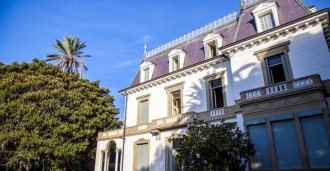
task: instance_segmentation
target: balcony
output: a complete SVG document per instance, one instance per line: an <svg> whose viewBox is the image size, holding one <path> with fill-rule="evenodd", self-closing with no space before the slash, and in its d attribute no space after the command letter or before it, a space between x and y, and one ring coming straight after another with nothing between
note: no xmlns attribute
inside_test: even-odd
<svg viewBox="0 0 330 171"><path fill-rule="evenodd" d="M273 98L277 98L280 96L298 93L304 92L307 90L311 90L312 88L323 87L322 82L320 78L320 76L315 74L316 75L312 75L304 77L299 78L292 80L271 85L257 88L241 92L240 95L241 99L241 103L255 101L264 100Z"/></svg>
<svg viewBox="0 0 330 171"><path fill-rule="evenodd" d="M159 130L168 128L172 128L182 126L194 121L194 118L196 118L196 113L194 112L189 112L179 115L173 116L152 120L152 128L155 129L159 129Z"/></svg>

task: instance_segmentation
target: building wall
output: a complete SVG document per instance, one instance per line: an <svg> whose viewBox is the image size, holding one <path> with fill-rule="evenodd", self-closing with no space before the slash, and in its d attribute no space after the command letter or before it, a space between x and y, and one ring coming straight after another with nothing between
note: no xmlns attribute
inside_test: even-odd
<svg viewBox="0 0 330 171"><path fill-rule="evenodd" d="M204 76L210 75L218 72L225 71L224 78L225 76L224 82L226 90L226 98L227 106L235 105L234 97L233 95L234 87L232 81L232 77L230 65L229 60L223 63L219 63L213 67L208 68L174 80L169 82L146 89L128 96L128 100L127 102L128 106L127 111L127 126L136 126L137 122L138 102L136 98L143 95L150 94L149 109L149 122L155 119L167 117L167 102L168 98L164 87L172 85L184 81L183 102L183 109L182 113L190 112L193 111L198 113L199 112L208 111L207 107L206 92L205 82L203 79Z"/></svg>
<svg viewBox="0 0 330 171"><path fill-rule="evenodd" d="M287 41L290 41L288 54L294 79L308 75L320 74L322 80L329 79L330 75L329 69L330 63L330 55L324 37L323 30L321 24L313 26L309 26L308 28L284 35L278 38L270 40L269 42L264 42L259 45L255 45L251 48L247 48L243 51L239 51L234 54L231 59L231 65L233 78L234 94L236 100L241 98L239 93L243 91L259 87L265 86L264 79L260 62L255 54L256 51Z"/></svg>
<svg viewBox="0 0 330 171"><path fill-rule="evenodd" d="M147 141L149 145L149 170L165 171L166 151L167 138L177 134L182 134L187 130L186 122L180 125L181 116L175 122L165 125L159 124L155 124L155 120L168 117L168 95L165 87L184 82L183 87L183 101L181 114L192 112L199 118L205 117L213 124L219 124L223 118L227 122L237 122L239 128L243 131L247 130L247 121L257 120L261 118L265 120L267 126L272 152L272 159L273 169L279 169L276 164L277 160L275 155L271 124L269 118L279 116L285 114L292 114L295 118L295 123L299 125L298 113L316 109L322 109L328 133L330 136L330 127L328 113L329 106L330 78L330 56L329 51L322 27L322 22L316 22L314 18L311 24L304 24L297 30L291 25L290 31L283 31L287 28L280 28L274 31L272 38L268 40L264 37L261 43L240 42L232 44L232 48L240 43L249 45L246 48L241 45L238 50L222 53L229 56L230 60L223 60L224 57L216 56L217 64L161 83L149 84L161 80L157 78L150 80L146 84L135 82L133 86L128 89L136 89L128 94L125 94L127 99L126 126L130 128L130 132L126 136L123 168L127 171L133 170L136 158L134 158L134 146L137 141ZM266 81L264 67L264 61L259 59L256 53L261 50L285 43L289 41L287 57L290 65L288 66L292 72L292 78L284 83L292 87L275 95L263 94L249 99L243 95L245 91L254 89L265 90L265 86L271 87ZM223 73L223 86L225 94L225 107L229 112L211 116L212 110L208 108L208 90L205 77L219 72ZM148 130L133 130L138 128L138 105L139 101L137 98L149 94L149 105ZM306 76L313 77L315 82L304 87L292 88L293 83L292 80L298 78ZM106 149L107 144L111 140L99 140L98 143L96 160L100 162L101 151ZM161 60L156 57L152 59L164 64L167 60L167 54L160 54ZM299 135L300 139L298 144L304 149L303 135ZM304 169L309 168L307 163L306 155L301 155L304 160ZM260 38L265 34L273 34L269 30L259 34ZM194 61L189 58L189 54L194 52L188 51L185 60ZM250 12L241 15L248 18L252 9L248 9ZM168 68L167 64L158 67L163 70ZM136 87L142 87L148 85L148 87L138 91ZM291 17L280 14L280 18L289 18ZM171 76L166 71L163 76L166 77ZM274 36L276 31L281 32L279 36ZM281 4L289 1L280 0ZM294 16L290 21L300 17ZM227 27L232 29L236 24ZM241 40L245 37L238 37L237 40ZM298 5L290 1L289 6L293 4ZM120 138L114 141L122 142ZM280 7L283 13L285 8ZM196 40L189 43L195 44ZM154 131L159 131L157 135ZM244 28L241 24L240 29ZM215 110L224 110L219 108ZM199 38L201 41L204 37ZM321 81L318 76L320 74Z"/></svg>

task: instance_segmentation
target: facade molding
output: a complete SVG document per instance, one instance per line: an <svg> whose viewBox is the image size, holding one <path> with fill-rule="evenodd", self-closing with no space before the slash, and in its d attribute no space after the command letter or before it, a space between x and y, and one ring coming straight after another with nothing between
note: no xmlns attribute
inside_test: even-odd
<svg viewBox="0 0 330 171"><path fill-rule="evenodd" d="M194 74L205 69L211 68L213 66L219 63L222 63L228 60L224 57L218 56L192 65L164 75L142 83L119 91L119 93L125 96L139 92L149 88L163 84L167 82L170 82L175 80L178 78L184 77L188 75ZM125 92L126 90L127 94Z"/></svg>

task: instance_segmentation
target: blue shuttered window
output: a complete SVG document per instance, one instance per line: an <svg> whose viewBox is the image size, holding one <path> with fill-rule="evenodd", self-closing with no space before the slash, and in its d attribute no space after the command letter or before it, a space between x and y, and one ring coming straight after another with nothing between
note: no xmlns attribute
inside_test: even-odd
<svg viewBox="0 0 330 171"><path fill-rule="evenodd" d="M142 101L140 105L140 111L141 109L140 114L140 124L144 124L148 123L148 100L144 100L146 101Z"/></svg>
<svg viewBox="0 0 330 171"><path fill-rule="evenodd" d="M148 171L148 144L138 144L137 147L138 151L137 160L137 171Z"/></svg>
<svg viewBox="0 0 330 171"><path fill-rule="evenodd" d="M298 115L302 118L300 118L303 135L307 152L308 160L310 168L330 168L330 143L323 115L315 115L309 116L305 113L298 113Z"/></svg>
<svg viewBox="0 0 330 171"><path fill-rule="evenodd" d="M265 123L261 123L261 125L259 120L255 120L257 121L247 121L248 130L250 134L249 137L254 145L254 149L256 150L256 154L252 157L251 168L255 170L272 170L272 165L271 161L269 144L267 132L266 125ZM257 124L252 124L254 123L259 123Z"/></svg>
<svg viewBox="0 0 330 171"><path fill-rule="evenodd" d="M293 118L293 114L286 114L288 115L283 115L272 117L270 117L271 124L273 137L274 139L274 143L278 168L279 169L299 169L303 168L302 163L298 140L296 132L295 124Z"/></svg>

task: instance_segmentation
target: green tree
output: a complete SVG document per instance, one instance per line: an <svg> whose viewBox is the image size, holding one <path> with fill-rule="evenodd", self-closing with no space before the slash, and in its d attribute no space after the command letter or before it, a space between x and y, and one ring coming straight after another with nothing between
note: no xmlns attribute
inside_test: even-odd
<svg viewBox="0 0 330 171"><path fill-rule="evenodd" d="M250 157L254 155L255 153L252 142L246 138L247 134L242 132L238 127L236 123L227 123L222 121L220 125L214 125L207 122L194 120L194 124L197 125L188 129L185 134L177 138L170 139L169 142L174 141L178 143L179 147L178 154L175 159L177 163L183 166L185 171L195 170L202 171L244 171Z"/></svg>
<svg viewBox="0 0 330 171"><path fill-rule="evenodd" d="M34 59L32 64L25 63L19 64L15 62L9 65L0 65L0 168L4 166L8 170L88 170L88 163L94 163L96 140L98 132L108 130L120 128L120 122L115 117L119 112L113 104L114 98L110 94L109 88L99 88L99 82L90 82L85 79L80 79L78 75L69 75L60 71L58 68L50 64Z"/></svg>
<svg viewBox="0 0 330 171"><path fill-rule="evenodd" d="M81 79L82 75L81 68L82 67L84 71L84 73L86 73L87 67L83 60L84 57L92 57L89 55L83 55L83 52L80 50L87 46L86 45L84 41L84 43L80 43L79 38L74 36L67 37L65 36L63 37L64 41L56 39L57 44L51 44L55 47L63 54L61 55L56 53L50 54L47 55L47 57L46 61L51 61L55 60L54 65L59 67L63 72L66 72L70 75L78 73Z"/></svg>

